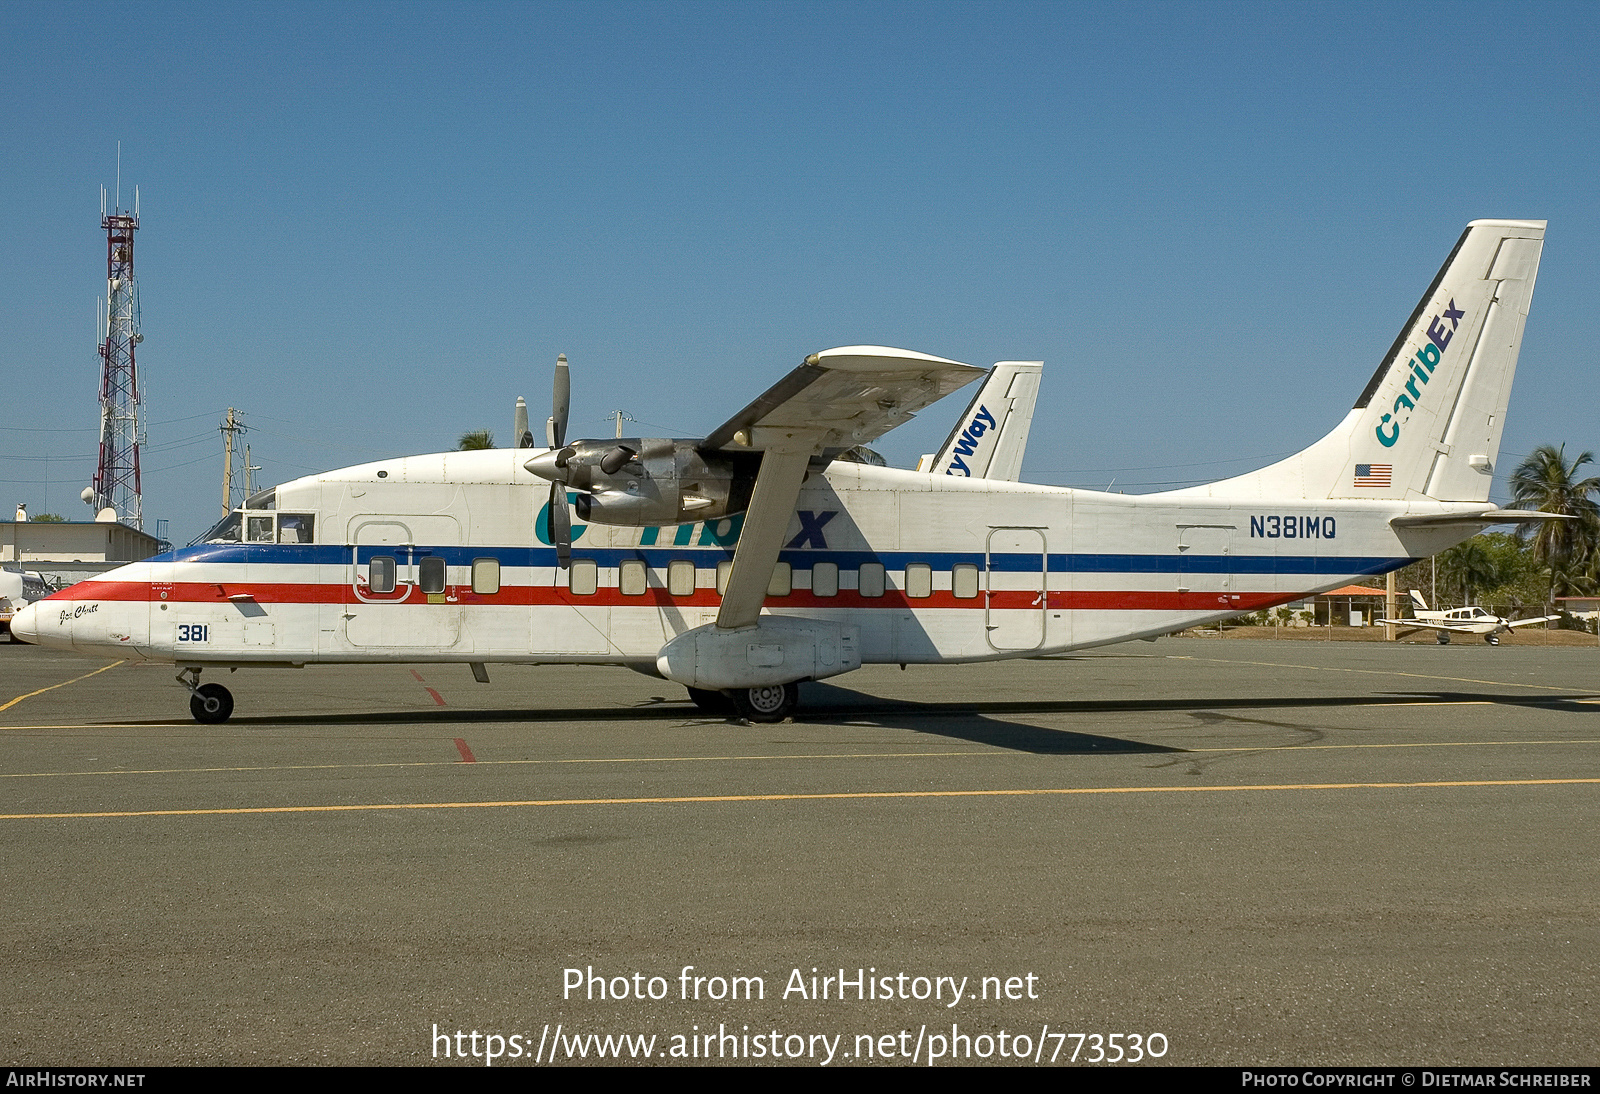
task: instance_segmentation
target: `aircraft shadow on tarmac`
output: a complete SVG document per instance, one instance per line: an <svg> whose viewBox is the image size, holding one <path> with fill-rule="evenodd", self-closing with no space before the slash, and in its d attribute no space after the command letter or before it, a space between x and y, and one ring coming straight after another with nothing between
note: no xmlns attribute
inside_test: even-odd
<svg viewBox="0 0 1600 1094"><path fill-rule="evenodd" d="M1510 696L1502 694L1434 691L1406 691L1346 696L1188 697L1150 699L1020 700L933 702L883 698L826 683L806 683L800 722L842 721L904 730L1022 752L1045 754L1108 754L1184 752L1181 748L1111 736L1046 728L1008 720L1004 716L1212 712L1230 710L1306 710L1386 706L1398 703L1446 705L1480 703L1600 715L1600 705L1575 702L1600 697L1600 693L1556 696ZM730 720L705 715L683 700L654 697L652 701L628 708L597 711L592 708L437 710L234 717L228 725L240 728L303 725L439 725L575 722L588 720L658 722L702 721L712 725Z"/></svg>

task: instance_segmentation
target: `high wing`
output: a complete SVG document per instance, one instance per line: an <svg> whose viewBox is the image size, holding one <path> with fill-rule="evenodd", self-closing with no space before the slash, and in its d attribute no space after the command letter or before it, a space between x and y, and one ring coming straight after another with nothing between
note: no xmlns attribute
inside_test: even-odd
<svg viewBox="0 0 1600 1094"><path fill-rule="evenodd" d="M762 459L715 625L725 630L755 625L798 495L814 456L829 459L848 448L871 441L903 423L930 404L986 374L984 369L916 352L877 346L852 346L816 353L709 435L700 447L702 451L761 451Z"/></svg>

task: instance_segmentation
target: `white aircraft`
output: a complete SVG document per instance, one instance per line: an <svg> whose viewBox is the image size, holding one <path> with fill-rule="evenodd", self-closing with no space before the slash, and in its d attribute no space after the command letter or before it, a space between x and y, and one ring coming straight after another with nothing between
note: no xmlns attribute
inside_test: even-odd
<svg viewBox="0 0 1600 1094"><path fill-rule="evenodd" d="M1497 509L1487 496L1544 235L1542 221L1473 221L1350 411L1320 442L1270 467L1202 487L1131 496L834 462L837 453L872 440L983 373L967 365L910 351L860 345L815 354L703 439L567 439L568 370L559 362L548 448L454 452L387 460L295 480L258 494L193 545L118 569L22 610L13 626L27 640L83 652L176 664L198 721L222 722L234 706L226 687L199 681L204 669L366 662L462 662L485 682L489 662L617 664L680 683L708 710L732 701L749 720L777 721L797 708L800 682L835 677L866 663L955 663L1039 656L1147 637L1288 602L1428 557L1490 525L1545 517Z"/></svg>
<svg viewBox="0 0 1600 1094"><path fill-rule="evenodd" d="M1414 618L1378 619L1375 623L1407 628L1411 630L1432 629L1437 632L1437 642L1442 645L1449 644L1451 633L1481 634L1489 645L1496 646L1500 643L1500 635L1518 627L1557 620L1560 616L1546 616L1512 620L1492 614L1478 605L1455 609L1430 609L1420 591L1413 589L1410 594L1414 607Z"/></svg>

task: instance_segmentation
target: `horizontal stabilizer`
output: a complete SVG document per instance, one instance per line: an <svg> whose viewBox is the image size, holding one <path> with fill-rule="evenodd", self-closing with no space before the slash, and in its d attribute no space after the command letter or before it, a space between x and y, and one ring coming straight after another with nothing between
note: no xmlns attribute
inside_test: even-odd
<svg viewBox="0 0 1600 1094"><path fill-rule="evenodd" d="M1396 516L1389 523L1398 526L1479 525L1485 527L1500 524L1516 524L1579 519L1573 516L1525 510L1512 510L1495 508L1478 512L1460 512Z"/></svg>

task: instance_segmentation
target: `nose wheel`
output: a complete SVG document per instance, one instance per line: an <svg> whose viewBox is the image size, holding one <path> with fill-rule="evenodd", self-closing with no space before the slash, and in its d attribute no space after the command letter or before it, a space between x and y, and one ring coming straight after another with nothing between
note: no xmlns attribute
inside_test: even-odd
<svg viewBox="0 0 1600 1094"><path fill-rule="evenodd" d="M190 707L191 714L196 721L203 724L219 724L228 720L234 710L234 699L229 690L220 684L212 683L203 685L199 683L200 669L186 669L177 676L177 681L191 692Z"/></svg>

